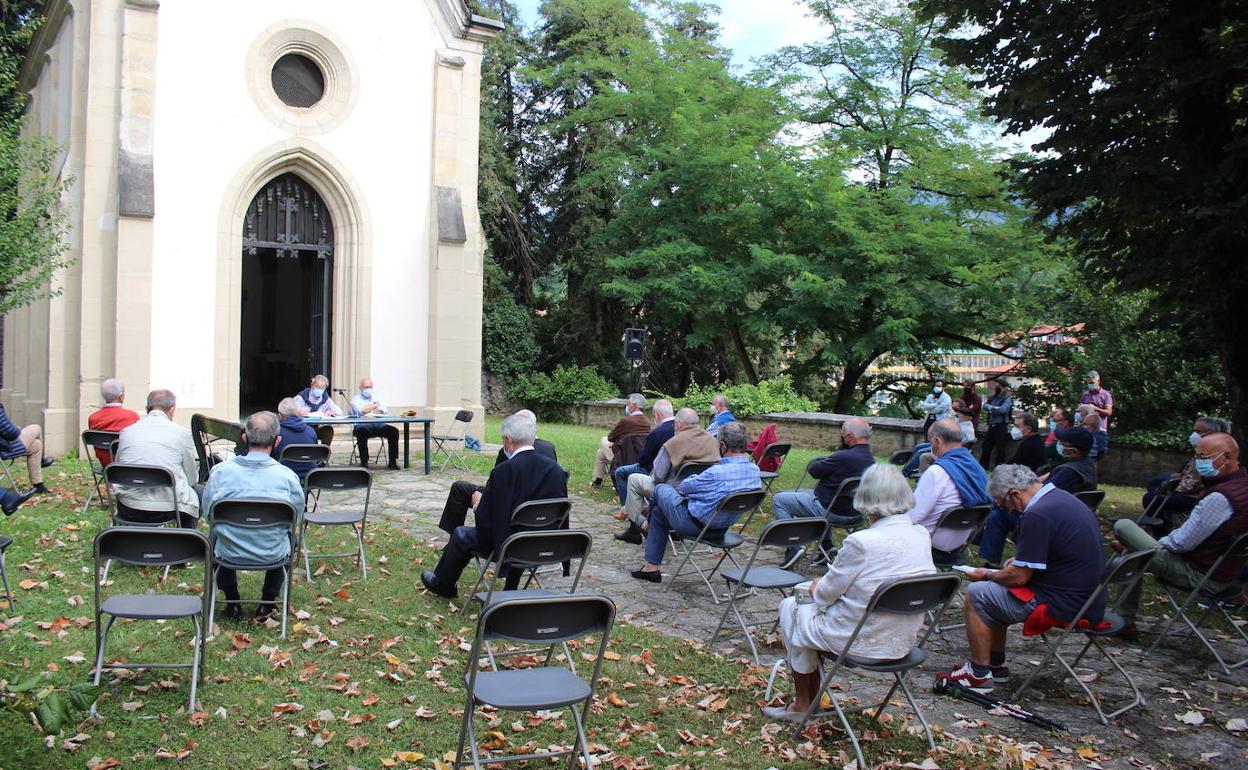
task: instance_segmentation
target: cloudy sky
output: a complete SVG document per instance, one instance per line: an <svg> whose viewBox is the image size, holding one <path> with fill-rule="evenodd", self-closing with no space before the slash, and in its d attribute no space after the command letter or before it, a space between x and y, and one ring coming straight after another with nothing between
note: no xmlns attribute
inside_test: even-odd
<svg viewBox="0 0 1248 770"><path fill-rule="evenodd" d="M804 6L793 0L716 0L722 10L718 18L722 31L721 41L733 54L733 62L747 68L753 59L770 53L783 46L814 41L823 36L821 26L805 16ZM536 20L536 10L541 0L515 0L527 24Z"/></svg>

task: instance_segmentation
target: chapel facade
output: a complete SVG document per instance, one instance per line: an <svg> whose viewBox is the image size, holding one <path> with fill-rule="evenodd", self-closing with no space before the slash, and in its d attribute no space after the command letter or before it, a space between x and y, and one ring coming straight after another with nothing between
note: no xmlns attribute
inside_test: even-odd
<svg viewBox="0 0 1248 770"><path fill-rule="evenodd" d="M365 4L325 0L50 0L20 81L30 96L27 131L54 137L61 148L61 175L74 180L62 202L70 222L73 266L53 277L58 294L5 318L2 401L16 423L42 422L51 452L74 448L107 376L126 382L129 406L139 411L149 388L170 388L178 397L177 421L186 423L194 411L232 420L301 390L314 373L328 374L332 387L352 390L367 375L393 411L412 408L444 422L462 408L475 411L479 436L483 236L476 207L480 76L483 46L502 26L472 13L462 0L388 0Z"/></svg>

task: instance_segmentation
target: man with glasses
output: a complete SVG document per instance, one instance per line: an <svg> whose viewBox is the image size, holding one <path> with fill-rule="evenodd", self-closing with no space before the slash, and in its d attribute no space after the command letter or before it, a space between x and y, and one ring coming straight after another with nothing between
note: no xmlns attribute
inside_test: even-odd
<svg viewBox="0 0 1248 770"><path fill-rule="evenodd" d="M1239 447L1228 433L1208 433L1196 445L1194 468L1201 477L1204 488L1198 502L1182 526L1157 541L1132 520L1120 519L1114 525L1116 540L1112 545L1118 552L1160 548L1146 568L1169 584L1189 590L1195 586L1236 537L1248 530L1248 472L1239 465ZM1237 581L1243 567L1243 559L1227 557L1205 585L1211 594L1224 591ZM1135 624L1140 595L1140 582L1120 605L1120 612L1126 624L1117 636L1132 642L1138 640L1138 630Z"/></svg>

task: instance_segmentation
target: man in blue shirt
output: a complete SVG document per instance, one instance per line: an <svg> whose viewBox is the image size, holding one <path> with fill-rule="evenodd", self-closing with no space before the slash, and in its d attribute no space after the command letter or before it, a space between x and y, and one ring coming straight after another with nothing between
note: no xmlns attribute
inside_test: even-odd
<svg viewBox="0 0 1248 770"><path fill-rule="evenodd" d="M269 499L287 501L295 508L297 519L301 519L304 507L304 491L295 473L272 458L271 454L280 443L280 425L276 415L267 411L254 413L246 420L244 440L249 453L214 466L203 493L202 504L212 528L214 503L229 499ZM223 523L214 527L216 535L214 550L216 558L239 564L269 564L286 557L293 546L287 530L274 528L245 528ZM272 614L285 577L283 569L275 568L266 571L257 617L266 617ZM217 585L227 600L240 599L236 571L221 567L217 572ZM225 613L228 618L241 618L241 606L227 603Z"/></svg>
<svg viewBox="0 0 1248 770"><path fill-rule="evenodd" d="M361 467L367 468L369 459L368 438L379 437L388 442L389 470L400 470L397 461L399 432L396 426L388 424L357 424L353 431ZM373 390L373 381L366 377L359 382L359 390L350 402L353 417L383 416L388 413L385 403Z"/></svg>
<svg viewBox="0 0 1248 770"><path fill-rule="evenodd" d="M280 431L279 435L280 443L283 447L317 444L317 437L315 431L307 425L299 414L300 410L298 402L295 398L285 398L278 404L278 413L280 420ZM301 480L305 479L310 471L316 467L317 463L288 460L281 460L282 464L294 471Z"/></svg>
<svg viewBox="0 0 1248 770"><path fill-rule="evenodd" d="M661 581L660 567L666 547L669 531L687 538L698 537L710 517L716 516L717 507L724 498L733 493L761 489L761 479L758 468L751 461L746 449L747 439L744 426L732 420L721 427L719 438L721 459L718 464L681 482L678 488L667 484L656 485L653 505L649 514L644 566L630 573L635 578L656 583ZM739 514L721 514L710 523L709 532L723 532L734 524Z"/></svg>
<svg viewBox="0 0 1248 770"><path fill-rule="evenodd" d="M718 438L719 432L725 424L735 421L735 417L729 408L729 400L724 394L718 394L712 398L712 408L714 415L705 431L712 436Z"/></svg>
<svg viewBox="0 0 1248 770"><path fill-rule="evenodd" d="M1008 681L1005 647L1007 629L1011 625L1025 622L1042 605L1045 616L1060 623L1070 623L1098 587L1106 565L1097 516L1073 495L1050 484L1042 484L1031 469L1021 465L998 465L990 478L988 491L998 509L1022 512L1015 558L999 570L977 569L967 573L971 583L964 609L971 660L955 670L938 674L936 680L945 679L951 684L984 694L992 691L995 683ZM1102 592L1084 616L1091 625L1101 622L1105 607L1105 596Z"/></svg>

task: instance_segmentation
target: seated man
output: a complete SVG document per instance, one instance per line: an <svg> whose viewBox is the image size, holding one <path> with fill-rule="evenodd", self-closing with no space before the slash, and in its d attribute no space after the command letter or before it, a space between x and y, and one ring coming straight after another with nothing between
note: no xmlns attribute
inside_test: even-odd
<svg viewBox="0 0 1248 770"><path fill-rule="evenodd" d="M869 444L872 428L864 418L856 417L845 421L841 433L841 450L830 455L810 461L805 471L819 482L813 490L796 490L777 492L772 499L773 517L778 520L796 517L823 517L828 505L843 480L860 476L875 463ZM829 522L848 526L857 523L861 517L854 508L852 498L843 498L838 500L834 509L826 513ZM788 548L780 567L788 570L803 553L803 548Z"/></svg>
<svg viewBox="0 0 1248 770"><path fill-rule="evenodd" d="M1039 433L1039 423L1036 415L1029 413L1024 413L1017 416L1011 429L1011 438L1018 442L1014 454L1009 460L1009 464L1025 465L1037 473L1046 462L1044 439Z"/></svg>
<svg viewBox="0 0 1248 770"><path fill-rule="evenodd" d="M369 459L368 439L374 437L384 438L388 443L389 470L400 470L397 462L399 431L396 426L387 424L360 424L355 426L353 433L356 442L361 467L367 468ZM383 415L388 414L385 404L374 392L372 380L366 377L360 380L358 393L351 399L353 416Z"/></svg>
<svg viewBox="0 0 1248 770"><path fill-rule="evenodd" d="M1143 497L1142 504L1145 509L1149 508L1160 493L1160 488L1169 481L1178 479L1173 492L1164 498L1157 514L1162 521L1160 528L1163 534L1171 529L1172 516L1190 513L1203 490L1203 486L1200 475L1195 471L1194 460L1188 460L1180 470L1173 473L1161 474L1149 479L1146 484L1147 491ZM1194 450L1203 437L1212 433L1230 433L1231 426L1229 422L1220 418L1208 416L1201 416L1196 419L1189 441Z"/></svg>
<svg viewBox="0 0 1248 770"><path fill-rule="evenodd" d="M535 421L516 414L505 419L502 426L502 440L509 459L493 468L483 491L476 498L474 512L475 527L459 526L454 529L435 569L422 571L421 579L426 589L439 596L452 599L457 595L456 584L465 566L471 561L474 553L495 553L509 535L512 512L522 503L535 500L567 497L566 473L555 461L532 450L537 427ZM505 588L514 589L520 576L518 571L512 571L506 578Z"/></svg>
<svg viewBox="0 0 1248 770"><path fill-rule="evenodd" d="M655 583L661 582L660 566L666 548L669 531L688 538L698 536L723 499L732 493L762 489L760 473L747 454L747 435L743 425L734 421L722 424L719 437L719 447L722 458L718 464L681 482L678 488L665 483L656 486L653 505L650 512L645 549L645 564L630 574L635 578ZM711 520L708 533L722 533L734 524L740 514L724 513Z"/></svg>
<svg viewBox="0 0 1248 770"><path fill-rule="evenodd" d="M1204 493L1182 526L1156 541L1132 520L1124 518L1115 522L1115 550L1135 551L1161 547L1145 568L1166 582L1184 590L1191 590L1226 549L1235 537L1248 530L1248 473L1239 463L1239 446L1227 433L1210 433L1199 440L1195 453L1195 467L1204 484ZM1244 565L1242 558L1227 557L1205 585L1210 592L1221 592L1238 582ZM1118 635L1130 641L1139 639L1135 621L1140 595L1140 583L1118 606L1126 624Z"/></svg>
<svg viewBox="0 0 1248 770"><path fill-rule="evenodd" d="M1051 413L1048 424L1048 432L1045 440L1046 460L1050 462L1058 463L1062 462L1062 457L1056 450L1056 429L1061 428L1067 428L1074 427L1074 418L1067 409L1057 408Z"/></svg>
<svg viewBox="0 0 1248 770"><path fill-rule="evenodd" d="M138 421L140 417L137 413L124 407L125 392L124 385L118 378L108 378L102 382L100 388L105 405L88 416L88 429L93 430L114 432L118 433ZM95 453L102 466L106 467L112 460L108 449L95 448Z"/></svg>
<svg viewBox="0 0 1248 770"><path fill-rule="evenodd" d="M468 510L476 506L485 488L471 481L459 480L452 484L438 527L449 534L453 534L455 529L465 524ZM533 442L533 451L558 463L556 448L552 442L536 437ZM515 416L531 421L536 432L537 417L531 410L523 409L516 412ZM510 456L505 447L500 449L496 457L495 467L508 460Z"/></svg>
<svg viewBox="0 0 1248 770"><path fill-rule="evenodd" d="M663 445L674 436L675 431L673 409L671 402L666 399L658 399L652 407L652 416L655 426L648 435L636 463L618 466L613 475L613 481L622 507L627 501L627 481L630 475L636 473L651 473L655 459Z"/></svg>
<svg viewBox="0 0 1248 770"><path fill-rule="evenodd" d="M301 409L299 402L296 398L285 398L278 404L278 414L280 421L279 441L283 447L313 444L317 444L317 436L312 427L305 423L300 415ZM309 473L318 464L311 462L280 460L281 464L293 470L302 482Z"/></svg>
<svg viewBox="0 0 1248 770"><path fill-rule="evenodd" d="M1066 461L1051 473L1040 477L1040 481L1072 494L1097 489L1096 464L1089 456L1093 443L1093 434L1081 427L1057 430L1057 447ZM1007 536L1019 526L1021 514L1013 513L994 507L986 521L980 540L979 553L986 568L998 568L1001 562Z"/></svg>
<svg viewBox="0 0 1248 770"><path fill-rule="evenodd" d="M281 444L279 420L273 412L257 412L246 419L244 441L249 452L213 466L204 491L203 504L211 524L214 503L230 499L269 499L287 501L293 505L298 519L302 517L305 499L303 489L295 473L272 458L273 451ZM215 557L238 564L267 564L283 559L293 546L287 532L273 528L257 529L221 524L216 528ZM256 618L266 618L273 614L276 602L284 583L284 572L280 567L266 571ZM217 585L228 601L240 599L236 571L221 567L217 572ZM242 613L240 604L227 604L225 614L229 618L240 618Z"/></svg>
<svg viewBox="0 0 1248 770"><path fill-rule="evenodd" d="M300 417L317 416L325 418L339 418L343 416L342 410L333 400L329 391L328 379L322 374L317 374L312 378L309 387L299 392L295 397L298 401L300 409L299 413ZM318 441L327 445L331 444L334 436L334 427L330 425L319 425L314 428Z"/></svg>
<svg viewBox="0 0 1248 770"><path fill-rule="evenodd" d="M1096 516L1071 494L1039 480L1026 466L1003 464L994 470L988 487L996 507L1023 514L1015 558L1001 570L976 569L967 574L971 582L964 610L971 659L955 670L937 675L937 680L947 679L950 684L981 693L991 692L996 682L1008 682L1005 647L1007 628L1024 621L1040 606L1051 620L1069 623L1100 584L1106 563ZM1100 623L1106 606L1103 593L1084 616L1092 624Z"/></svg>
<svg viewBox="0 0 1248 770"><path fill-rule="evenodd" d="M185 528L197 528L200 509L200 498L194 486L199 477L196 451L190 430L173 422L176 405L176 396L170 390L159 389L149 392L146 404L147 415L121 432L115 463L154 466L166 469L173 474L180 525ZM118 485L115 491L119 502L136 511L167 511L168 497L164 490L148 489Z"/></svg>
<svg viewBox="0 0 1248 770"><path fill-rule="evenodd" d="M0 405L0 459L7 460L25 456L31 486L36 492L43 493L50 492L43 482L42 469L48 467L56 462L55 458L43 456L42 430L38 424L32 424L19 428L9 420L2 405Z"/></svg>
<svg viewBox="0 0 1248 770"><path fill-rule="evenodd" d="M717 463L720 459L719 442L700 427L700 418L695 410L685 407L677 412L674 423L676 434L664 444L655 460L650 474L634 473L629 476L624 512L629 522L628 527L624 532L616 535L616 539L638 545L642 543L646 518L642 508L653 495L657 484L668 482L685 462Z"/></svg>
<svg viewBox="0 0 1248 770"><path fill-rule="evenodd" d="M608 470L614 471L617 466L632 464L644 444L645 438L650 431L650 424L644 413L646 402L644 396L638 392L629 395L625 407L625 414L601 441L596 456L592 479L592 487L600 488Z"/></svg>
<svg viewBox="0 0 1248 770"><path fill-rule="evenodd" d="M1094 443L1089 455L1094 461L1098 462L1109 452L1109 436L1104 427L1104 420L1091 404L1082 404L1076 414L1076 423L1087 430L1092 434Z"/></svg>
<svg viewBox="0 0 1248 770"><path fill-rule="evenodd" d="M916 506L907 513L913 522L926 528L932 536L932 548L939 555L950 557L964 546L971 532L937 528L943 514L957 508L987 505L990 501L987 491L987 474L970 452L961 445L961 429L953 419L934 422L928 432L928 438L935 461L921 476L914 492Z"/></svg>
<svg viewBox="0 0 1248 770"><path fill-rule="evenodd" d="M705 430L713 437L718 438L719 432L723 425L735 421L735 417L729 409L729 400L724 394L719 394L713 397L712 402L713 417Z"/></svg>

